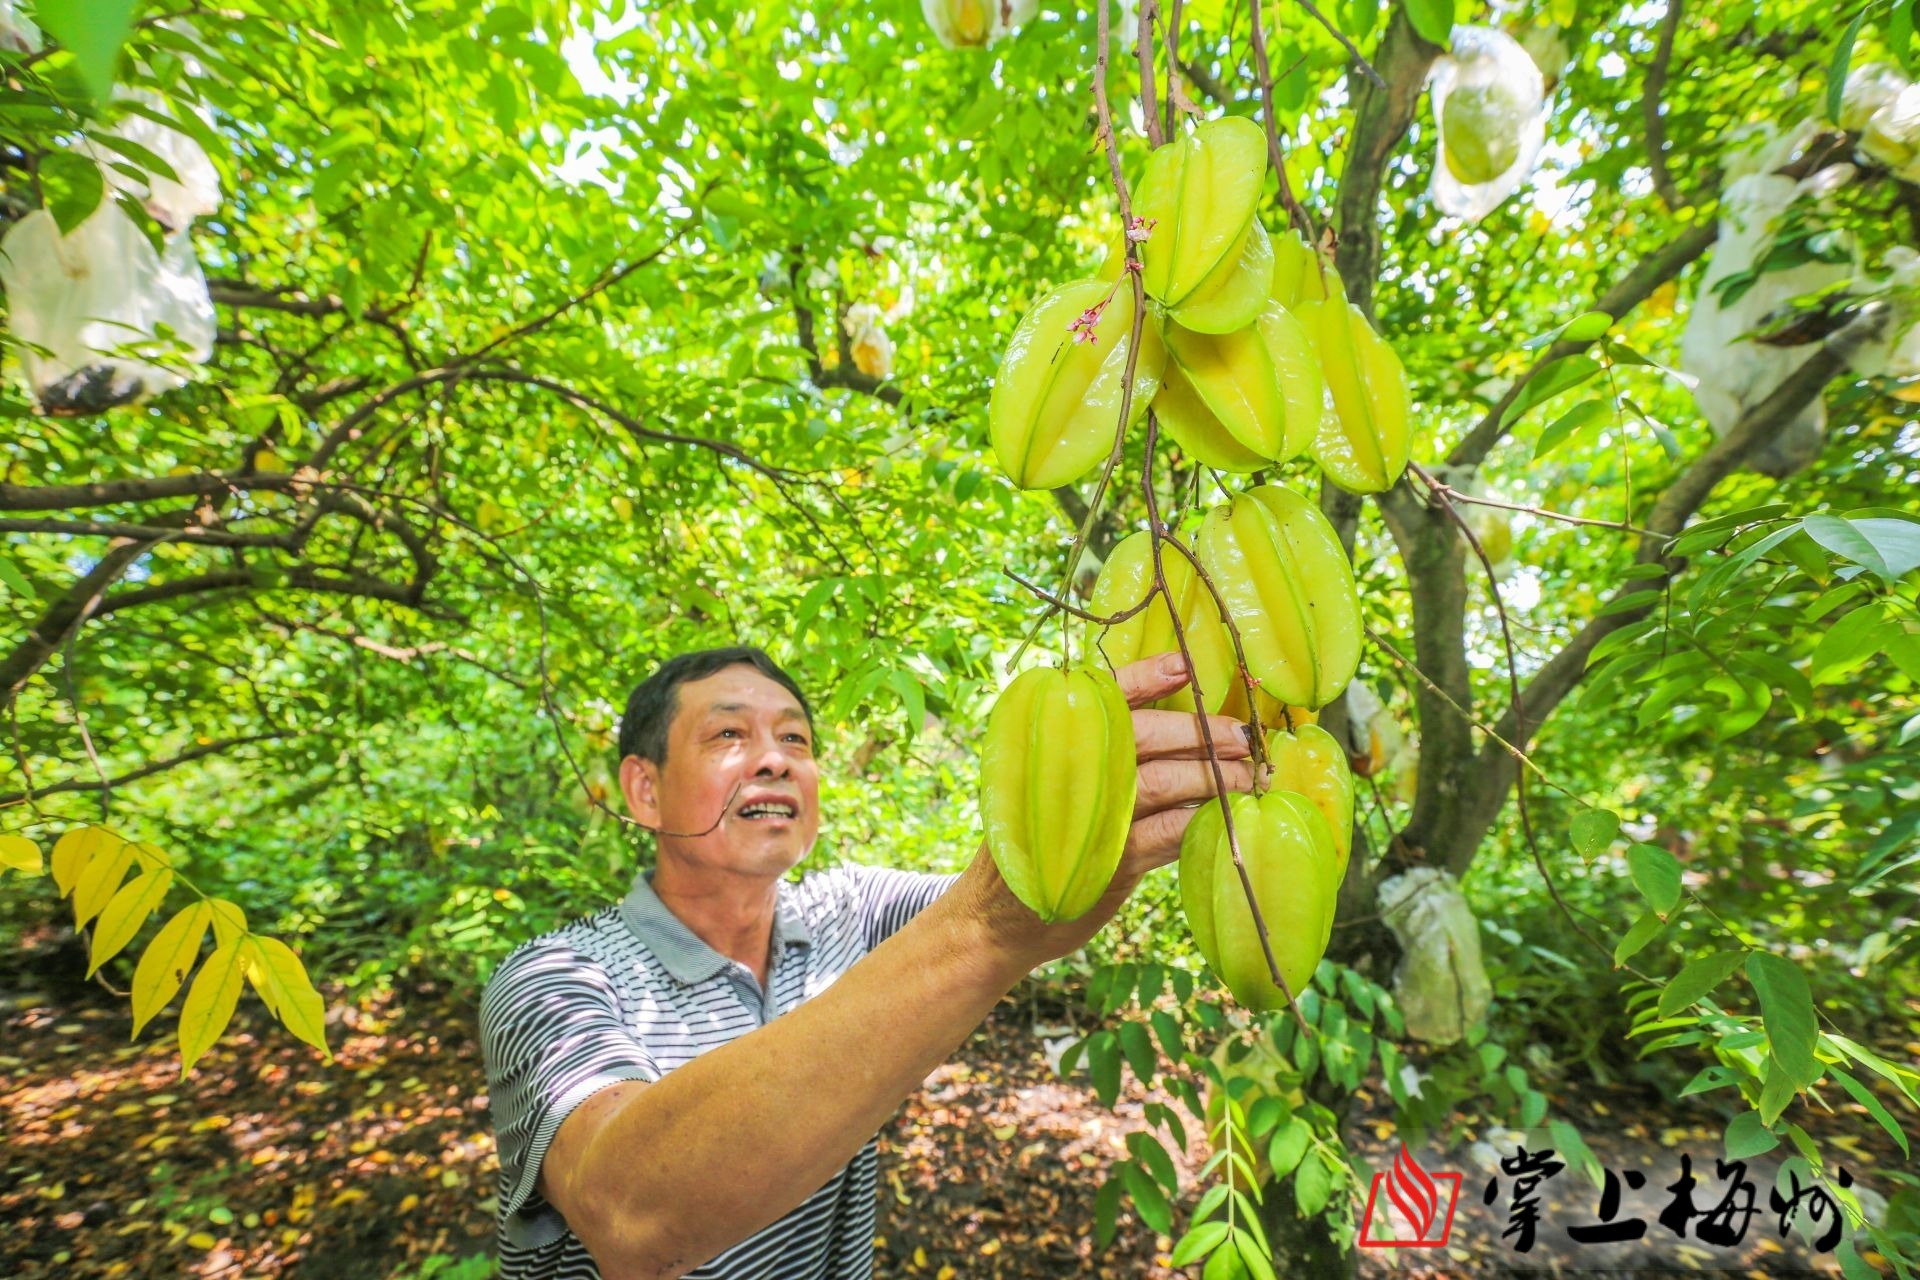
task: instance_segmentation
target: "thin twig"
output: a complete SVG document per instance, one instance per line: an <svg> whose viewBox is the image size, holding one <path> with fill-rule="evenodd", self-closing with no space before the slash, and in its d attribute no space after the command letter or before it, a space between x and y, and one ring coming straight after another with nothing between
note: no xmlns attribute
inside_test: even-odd
<svg viewBox="0 0 1920 1280"><path fill-rule="evenodd" d="M1683 0L1668 0L1655 54L1646 76L1641 102L1653 185L1669 209L1676 212L1689 206L1689 202L1678 191L1667 165L1667 144L1661 106L1677 29L1682 14Z"/></svg>
<svg viewBox="0 0 1920 1280"><path fill-rule="evenodd" d="M1310 218L1293 193L1285 165L1285 157L1279 141L1271 70L1265 42L1261 12L1261 0L1249 0L1254 68L1261 90L1264 109L1263 114L1270 163L1278 180L1278 199L1287 213L1291 227L1304 235L1309 244L1315 243L1317 236Z"/></svg>

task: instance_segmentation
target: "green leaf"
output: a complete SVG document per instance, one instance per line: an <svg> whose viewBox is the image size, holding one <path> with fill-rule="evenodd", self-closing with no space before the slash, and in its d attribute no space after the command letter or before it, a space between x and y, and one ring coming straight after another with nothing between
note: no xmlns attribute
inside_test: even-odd
<svg viewBox="0 0 1920 1280"><path fill-rule="evenodd" d="M1669 1018L1693 1004L1714 989L1744 963L1747 953L1743 951L1723 951L1689 962L1662 990L1657 1009L1659 1018Z"/></svg>
<svg viewBox="0 0 1920 1280"><path fill-rule="evenodd" d="M1117 1098L1120 1085L1120 1053L1111 1034L1102 1032L1096 1034L1089 1043L1088 1058L1090 1076L1096 1093L1103 1106L1111 1107Z"/></svg>
<svg viewBox="0 0 1920 1280"><path fill-rule="evenodd" d="M1635 843L1628 848L1629 867L1634 883L1653 910L1663 918L1669 915L1679 903L1682 892L1682 871L1679 863L1668 850L1651 844Z"/></svg>
<svg viewBox="0 0 1920 1280"><path fill-rule="evenodd" d="M1731 1069L1724 1066L1714 1065L1702 1069L1681 1090L1678 1096L1686 1097L1735 1084L1739 1078Z"/></svg>
<svg viewBox="0 0 1920 1280"><path fill-rule="evenodd" d="M887 682L900 696L905 715L906 740L910 742L916 737L926 719L926 704L924 690L919 680L905 670L895 669L888 673Z"/></svg>
<svg viewBox="0 0 1920 1280"><path fill-rule="evenodd" d="M75 67L96 101L107 101L113 88L115 66L120 50L131 31L137 0L40 0L33 13L41 26L73 55Z"/></svg>
<svg viewBox="0 0 1920 1280"><path fill-rule="evenodd" d="M1156 1037L1169 1060L1179 1062L1185 1051L1185 1042L1179 1023L1169 1011L1156 1008L1149 1016Z"/></svg>
<svg viewBox="0 0 1920 1280"><path fill-rule="evenodd" d="M1826 102L1828 120L1837 123L1841 113L1845 84L1857 37L1865 21L1875 6L1869 5L1863 7L1844 31L1837 46L1829 69Z"/></svg>
<svg viewBox="0 0 1920 1280"><path fill-rule="evenodd" d="M1631 925L1613 952L1616 966L1622 966L1634 955L1643 949L1665 927L1665 922L1657 915L1650 912L1643 915Z"/></svg>
<svg viewBox="0 0 1920 1280"><path fill-rule="evenodd" d="M1824 513L1806 517L1802 525L1807 534L1830 551L1891 581L1896 577L1874 542L1850 520Z"/></svg>
<svg viewBox="0 0 1920 1280"><path fill-rule="evenodd" d="M1904 1156L1911 1157L1909 1141L1903 1129L1874 1094L1857 1080L1837 1067L1829 1067L1828 1071L1854 1099L1862 1105L1900 1147Z"/></svg>
<svg viewBox="0 0 1920 1280"><path fill-rule="evenodd" d="M1118 1029L1118 1037L1127 1062L1137 1079L1144 1085L1150 1084L1157 1073L1158 1061L1146 1024L1135 1021L1124 1021Z"/></svg>
<svg viewBox="0 0 1920 1280"><path fill-rule="evenodd" d="M1094 1217L1094 1238L1097 1245L1103 1249L1112 1242L1116 1230L1118 1206L1124 1189L1120 1177L1110 1177L1102 1185L1096 1195ZM1123 1168L1133 1168L1129 1165Z"/></svg>
<svg viewBox="0 0 1920 1280"><path fill-rule="evenodd" d="M1762 1016L1773 1057L1780 1063L1794 1083L1805 1088L1819 1078L1821 1069L1814 1053L1818 1034L1816 1014L1806 979L1796 964L1770 952L1754 952L1747 957L1746 972L1760 1002Z"/></svg>
<svg viewBox="0 0 1920 1280"><path fill-rule="evenodd" d="M1276 1178L1282 1178L1293 1171L1307 1151L1311 1138L1311 1128L1304 1119L1296 1115L1283 1124L1275 1134L1268 1148L1268 1160Z"/></svg>
<svg viewBox="0 0 1920 1280"><path fill-rule="evenodd" d="M1614 410L1608 402L1598 399L1589 399L1579 403L1556 419L1543 430L1535 446L1533 457L1537 461L1585 428L1608 417Z"/></svg>
<svg viewBox="0 0 1920 1280"><path fill-rule="evenodd" d="M91 158L68 151L53 151L41 159L38 171L45 194L46 206L63 236L69 235L99 208L105 189L101 167Z"/></svg>
<svg viewBox="0 0 1920 1280"><path fill-rule="evenodd" d="M1759 1100L1756 1108L1762 1122L1770 1126L1775 1123L1797 1094L1795 1084L1789 1072L1780 1063L1777 1057L1770 1055L1766 1066Z"/></svg>
<svg viewBox="0 0 1920 1280"><path fill-rule="evenodd" d="M1857 668L1879 651L1883 637L1884 613L1878 602L1870 601L1845 614L1823 635L1812 656L1809 677L1815 686L1829 684ZM1884 628L1890 634L1898 625L1894 623Z"/></svg>
<svg viewBox="0 0 1920 1280"><path fill-rule="evenodd" d="M1576 814L1569 826L1573 847L1581 857L1590 861L1607 850L1619 831L1621 820L1616 812L1604 809L1589 809Z"/></svg>
<svg viewBox="0 0 1920 1280"><path fill-rule="evenodd" d="M1162 1145L1150 1132L1136 1131L1127 1137L1127 1148L1153 1175L1169 1195L1178 1193L1178 1175L1170 1157Z"/></svg>
<svg viewBox="0 0 1920 1280"><path fill-rule="evenodd" d="M1724 1138L1726 1157L1730 1160L1744 1160L1773 1149L1779 1145L1779 1138L1770 1131L1757 1113L1749 1111L1735 1116L1726 1128Z"/></svg>
<svg viewBox="0 0 1920 1280"><path fill-rule="evenodd" d="M1501 417L1503 427L1510 426L1534 407L1590 380L1601 372L1601 365L1589 355L1573 354L1551 362L1525 384L1523 390Z"/></svg>
<svg viewBox="0 0 1920 1280"><path fill-rule="evenodd" d="M37 592L10 557L0 557L0 582L4 584L12 594L25 600L37 599Z"/></svg>
<svg viewBox="0 0 1920 1280"><path fill-rule="evenodd" d="M1299 1165L1295 1183L1296 1200L1303 1216L1311 1217L1320 1213L1329 1203L1334 1183L1334 1170L1327 1162L1323 1153L1316 1151Z"/></svg>
<svg viewBox="0 0 1920 1280"><path fill-rule="evenodd" d="M1129 1162L1121 1166L1121 1176L1143 1222L1157 1235L1169 1235L1172 1229L1172 1210L1161 1188L1139 1165Z"/></svg>
<svg viewBox="0 0 1920 1280"><path fill-rule="evenodd" d="M1415 31L1426 41L1443 49L1449 48L1455 12L1454 0L1405 0L1406 13Z"/></svg>
<svg viewBox="0 0 1920 1280"><path fill-rule="evenodd" d="M1565 1157L1567 1161L1591 1180L1596 1187L1603 1185L1604 1171L1579 1132L1568 1122L1556 1119L1548 1123L1548 1130L1556 1149Z"/></svg>
<svg viewBox="0 0 1920 1280"><path fill-rule="evenodd" d="M1170 1258L1171 1265L1178 1267L1185 1266L1201 1259L1212 1253L1229 1234L1228 1223L1216 1220L1202 1223L1192 1228L1177 1244Z"/></svg>

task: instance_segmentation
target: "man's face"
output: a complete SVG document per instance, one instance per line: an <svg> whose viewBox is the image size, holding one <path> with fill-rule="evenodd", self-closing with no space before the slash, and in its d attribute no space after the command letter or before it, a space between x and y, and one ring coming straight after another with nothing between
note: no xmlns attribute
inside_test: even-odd
<svg viewBox="0 0 1920 1280"><path fill-rule="evenodd" d="M634 818L659 832L660 850L713 869L749 875L782 875L800 862L811 848L818 832L818 777L810 728L800 704L788 690L750 666L738 665L677 687L677 711L669 730L666 767L632 757L622 762L621 783Z"/></svg>

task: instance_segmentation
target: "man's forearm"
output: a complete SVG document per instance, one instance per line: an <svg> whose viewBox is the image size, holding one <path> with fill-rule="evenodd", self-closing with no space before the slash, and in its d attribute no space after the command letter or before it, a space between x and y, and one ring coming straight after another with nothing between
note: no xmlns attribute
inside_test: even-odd
<svg viewBox="0 0 1920 1280"><path fill-rule="evenodd" d="M773 1222L821 1188L870 1138L926 1076L956 1048L1041 955L1009 951L990 917L1007 899L990 861L983 854L944 896L848 970L826 991L751 1033L706 1053L622 1100L602 1121L572 1175L572 1202L588 1221L572 1224L610 1280L649 1280L680 1275Z"/></svg>

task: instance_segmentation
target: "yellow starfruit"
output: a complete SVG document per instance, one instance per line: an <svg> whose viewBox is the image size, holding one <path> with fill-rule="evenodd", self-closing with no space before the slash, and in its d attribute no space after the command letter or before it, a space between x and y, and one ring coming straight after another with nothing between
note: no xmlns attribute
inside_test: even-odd
<svg viewBox="0 0 1920 1280"><path fill-rule="evenodd" d="M1274 236L1274 264L1271 287L1271 300L1291 310L1302 303L1324 301L1331 291L1344 297L1344 291L1331 264L1323 261L1317 251L1296 233L1288 232Z"/></svg>
<svg viewBox="0 0 1920 1280"><path fill-rule="evenodd" d="M1047 294L1023 317L1003 357L989 401L989 435L1002 469L1022 489L1049 489L1077 481L1110 455L1118 431L1134 312L1131 289L1089 280L1068 284ZM1165 357L1159 322L1149 315L1143 323L1127 426L1142 419L1159 386Z"/></svg>
<svg viewBox="0 0 1920 1280"><path fill-rule="evenodd" d="M1162 548L1162 562L1169 590L1176 603L1185 642L1194 662L1208 711L1216 711L1229 696L1235 667L1231 642L1209 592L1184 554L1170 547ZM1097 579L1088 604L1089 611L1104 616L1120 613L1146 598L1155 580L1150 533L1142 530L1123 539L1111 552ZM1103 658L1116 668L1148 656L1178 650L1167 596L1159 596L1147 608L1104 630L1098 644ZM1195 705L1190 687L1185 687L1152 705L1162 709L1192 711Z"/></svg>
<svg viewBox="0 0 1920 1280"><path fill-rule="evenodd" d="M1266 287L1247 278L1260 261L1268 262L1269 286L1273 246L1254 216L1267 165L1265 137L1259 126L1241 116L1205 122L1151 154L1132 202L1132 213L1148 236L1142 246L1145 291L1178 318L1183 309L1211 331L1228 331L1250 322L1266 304Z"/></svg>
<svg viewBox="0 0 1920 1280"><path fill-rule="evenodd" d="M1229 800L1235 835L1272 952L1289 993L1303 993L1329 941L1339 882L1337 855L1326 821L1308 799L1294 792L1271 790L1262 795L1236 794ZM1284 1007L1287 994L1272 980L1241 877L1233 861L1220 801L1210 799L1188 826L1179 855L1179 879L1183 910L1196 944L1212 969L1242 1006L1257 1013Z"/></svg>
<svg viewBox="0 0 1920 1280"><path fill-rule="evenodd" d="M1207 513L1197 536L1197 553L1212 579L1241 638L1247 668L1267 693L1285 703L1317 709L1332 701L1350 681L1358 663L1362 639L1360 608L1350 563L1332 525L1313 503L1281 485L1262 485Z"/></svg>
<svg viewBox="0 0 1920 1280"><path fill-rule="evenodd" d="M1351 850L1355 801L1353 776L1344 750L1332 734L1314 724L1302 724L1291 732L1283 728L1275 729L1267 736L1267 755L1274 772L1272 786L1304 795L1325 818L1333 836L1340 879L1344 877Z"/></svg>
<svg viewBox="0 0 1920 1280"><path fill-rule="evenodd" d="M1302 326L1285 308L1271 307L1246 328L1227 334L1196 333L1175 322L1164 333L1169 359L1155 410L1176 442L1201 461L1230 470L1246 471L1289 460L1309 447L1324 411L1324 387L1317 358Z"/></svg>
<svg viewBox="0 0 1920 1280"><path fill-rule="evenodd" d="M1338 486L1356 494L1382 492L1396 484L1409 461L1411 448L1410 392L1401 360L1344 297L1300 305L1296 310L1317 353L1335 411L1324 416L1310 452L1329 478Z"/></svg>
<svg viewBox="0 0 1920 1280"><path fill-rule="evenodd" d="M1046 922L1079 918L1098 902L1118 868L1132 820L1137 780L1137 762L1130 707L1115 678L1104 670L1039 668L1024 671L1001 693L989 715L981 766L980 800L989 851L1011 892Z"/></svg>

